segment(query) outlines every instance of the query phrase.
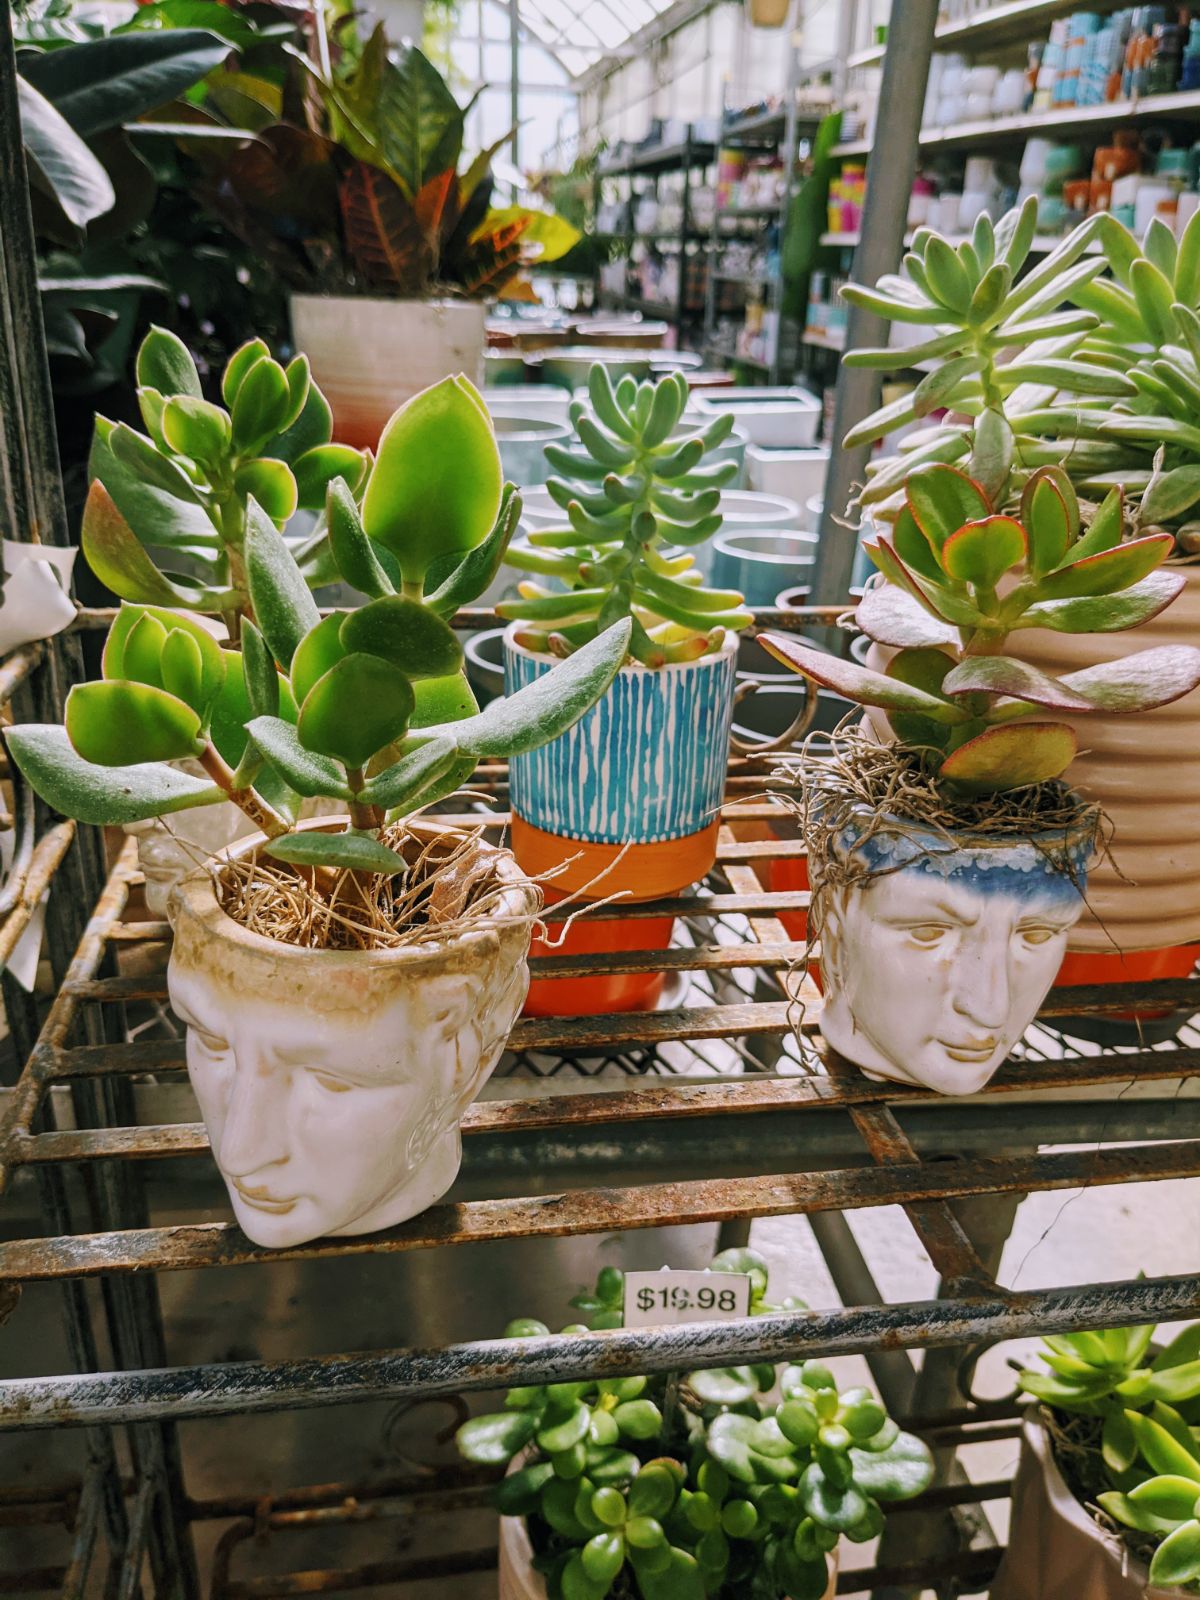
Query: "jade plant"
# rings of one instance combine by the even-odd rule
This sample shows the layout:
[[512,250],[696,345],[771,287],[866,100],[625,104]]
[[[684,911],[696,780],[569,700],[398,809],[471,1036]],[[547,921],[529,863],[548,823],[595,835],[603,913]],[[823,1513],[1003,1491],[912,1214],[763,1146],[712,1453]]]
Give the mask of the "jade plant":
[[[286,367],[274,360],[262,339],[247,341],[230,359],[221,378],[222,406],[204,398],[196,365],[183,342],[167,330],[153,327],[141,344],[136,362],[137,398],[146,432],[97,416],[89,467],[91,483],[82,523],[81,546],[95,574],[124,601],[222,614],[233,638],[248,602],[245,545],[251,500],[280,529],[298,508],[323,512],[329,483],[340,478],[352,492],[360,490],[370,464],[367,454],[331,442],[331,410],[310,375],[307,358],[298,354]],[[317,585],[337,578],[321,523],[297,555],[306,582]],[[171,572],[172,560],[184,571]]]
[[1123,496],[1114,488],[1086,525],[1072,483],[1063,468],[1045,467],[1028,476],[1016,514],[998,514],[982,484],[952,466],[932,464],[910,474],[895,525],[865,545],[886,581],[867,588],[854,616],[870,639],[895,651],[882,672],[817,651],[788,636],[763,635],[763,644],[793,669],[865,706],[881,708],[900,744],[920,753],[937,779],[965,794],[997,793],[1060,778],[1077,752],[1077,735],[1063,717],[1147,710],[1174,700],[1200,684],[1200,650],[1190,646],[1163,646],[1055,677],[1019,659],[1011,635],[1038,628],[1067,633],[1118,632],[1144,623],[1168,605],[1184,584],[1180,574],[1156,570],[1172,552],[1173,538],[1163,531],[1125,540]]
[[[933,1462],[922,1441],[900,1431],[868,1389],[841,1389],[827,1365],[809,1360],[777,1370],[768,1364],[649,1378],[641,1376],[511,1389],[502,1413],[475,1418],[458,1430],[458,1448],[469,1461],[497,1467],[519,1462],[496,1489],[501,1514],[524,1517],[550,1600],[602,1600],[609,1594],[652,1600],[820,1600],[829,1582],[828,1554],[842,1536],[859,1542],[876,1538],[883,1526],[885,1504],[919,1495],[932,1480]],[[589,1320],[563,1328],[564,1336],[622,1324],[623,1274],[608,1266],[601,1271],[594,1293],[573,1300]],[[768,1302],[766,1262],[754,1251],[739,1248],[716,1256],[712,1270],[747,1274],[751,1281],[751,1316],[797,1308],[798,1301]],[[524,1317],[508,1326],[505,1337],[545,1337],[546,1325]]]
[[733,418],[724,415],[699,432],[682,438],[677,430],[688,398],[683,375],[674,373],[653,384],[624,376],[614,389],[604,364],[596,363],[589,374],[590,406],[574,401],[571,412],[579,447],[547,446],[546,456],[557,475],[547,480],[548,493],[565,512],[564,527],[533,531],[509,548],[508,564],[536,576],[520,584],[520,598],[497,606],[500,615],[521,622],[515,639],[526,648],[565,656],[619,618],[632,617],[631,655],[647,667],[695,659],[720,646],[726,629],[741,630],[753,620],[739,593],[709,589],[690,553],[719,531],[721,488],[737,474],[733,462],[703,465],[705,454],[729,435]]
[[1148,1554],[1150,1582],[1195,1592],[1200,1584],[1200,1369],[1200,1324],[1186,1328],[1160,1350],[1153,1349],[1154,1326],[1080,1333],[1047,1338],[1039,1355],[1049,1372],[1026,1369],[1019,1373],[1021,1388],[1046,1406],[1055,1437],[1069,1440],[1070,1452],[1062,1457],[1076,1492],[1097,1505],[1126,1535],[1137,1553]]
[[1198,545],[1195,511],[1200,502],[1200,433],[1194,422],[1200,399],[1200,220],[1192,218],[1178,241],[1162,219],[1153,219],[1141,241],[1108,213],[1082,224],[1018,281],[1036,236],[1038,205],[1033,197],[994,226],[984,215],[970,238],[955,245],[932,230],[918,229],[900,275],[888,275],[875,287],[848,285],[842,296],[898,325],[929,330],[915,345],[853,351],[844,358],[852,366],[894,370],[899,359],[928,367],[914,391],[873,413],[847,435],[848,446],[874,441],[944,409],[948,414],[934,426],[907,434],[898,456],[872,468],[860,501],[887,513],[909,473],[926,462],[962,463],[1002,507],[1019,498],[1027,474],[1044,465],[1061,464],[1081,492],[1098,496],[1121,484],[1133,506],[1133,527],[1168,526],[1186,551]]
[[[509,756],[537,748],[567,730],[605,690],[626,654],[629,623],[618,623],[537,684],[478,713],[462,669],[462,651],[448,618],[490,582],[520,504],[503,490],[496,443],[480,398],[466,379],[449,379],[411,399],[387,425],[360,510],[345,478],[329,488],[329,540],[341,570],[374,598],[356,611],[320,616],[299,564],[268,512],[249,494],[239,548],[249,610],[241,623],[240,651],[222,650],[199,621],[159,606],[124,603],[105,647],[102,680],[75,686],[66,700],[65,726],[29,725],[7,731],[10,751],[33,787],[53,808],[90,823],[125,823],[232,799],[267,836],[266,853],[278,860],[383,873],[401,870],[405,859],[378,838],[385,826],[457,789],[481,757]],[[339,802],[349,815],[342,833],[296,832],[295,817],[302,797]],[[169,764],[199,761],[203,778]],[[399,575],[393,584],[379,552]]]

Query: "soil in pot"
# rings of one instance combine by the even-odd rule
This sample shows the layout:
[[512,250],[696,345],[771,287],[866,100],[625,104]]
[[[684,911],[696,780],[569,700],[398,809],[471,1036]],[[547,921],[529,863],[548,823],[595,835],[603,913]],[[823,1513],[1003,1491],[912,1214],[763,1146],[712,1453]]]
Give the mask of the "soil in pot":
[[[287,1247],[324,1235],[375,1232],[419,1213],[445,1193],[459,1171],[461,1114],[499,1059],[527,987],[526,952],[541,899],[509,855],[464,835],[425,827],[396,832],[389,841],[412,862],[407,878],[371,876],[352,894],[333,892],[320,873],[259,861],[260,835],[232,848],[213,871],[200,871],[179,884],[169,906],[175,936],[167,979],[172,1005],[186,1027],[189,1073],[238,1224],[259,1245]],[[303,874],[317,877],[315,893]]]

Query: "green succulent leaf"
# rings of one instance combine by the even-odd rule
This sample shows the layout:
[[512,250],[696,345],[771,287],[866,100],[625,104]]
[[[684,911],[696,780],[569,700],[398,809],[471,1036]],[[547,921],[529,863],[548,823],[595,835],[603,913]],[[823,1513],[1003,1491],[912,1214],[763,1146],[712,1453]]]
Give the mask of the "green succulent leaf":
[[961,708],[897,677],[879,673],[805,645],[792,636],[763,633],[757,637],[767,651],[793,670],[802,673],[819,684],[862,704],[878,706],[884,710],[914,713],[940,724],[960,723],[968,719]]
[[943,687],[948,695],[978,692],[1004,695],[1067,714],[1120,713],[1146,710],[1175,701],[1200,684],[1200,650],[1190,646],[1161,646],[1054,678],[1015,658],[968,657],[950,675]]
[[243,455],[257,455],[270,440],[285,426],[291,405],[291,396],[287,377],[283,368],[269,356],[260,358],[249,367],[242,379],[231,408],[232,436],[238,452]]
[[153,761],[122,766],[97,766],[81,757],[73,748],[66,729],[59,725],[28,724],[5,729],[4,737],[13,760],[33,789],[53,811],[91,825],[121,825],[223,801],[226,795],[216,784]]
[[338,569],[345,581],[373,599],[393,594],[393,585],[377,556],[363,527],[359,510],[349,486],[340,476],[330,483],[326,503],[329,538]]
[[948,576],[988,589],[993,588],[1004,574],[1024,561],[1027,553],[1026,533],[1020,522],[1011,517],[991,516],[961,526],[947,538],[941,549],[941,563]]
[[88,564],[97,577],[122,600],[165,606],[196,606],[204,599],[201,590],[175,582],[159,571],[119,509],[105,485],[97,479],[89,489],[81,530],[81,547]]
[[130,756],[153,762],[195,757],[204,750],[200,717],[188,705],[163,689],[142,683],[109,681],[75,685],[67,696],[64,725],[74,749],[86,761],[108,767],[130,765]]
[[1022,722],[1018,724],[989,727],[951,752],[941,764],[941,777],[972,793],[998,793],[1047,781],[1062,775],[1077,754],[1078,740],[1072,729],[1065,724],[1042,722]]
[[301,742],[294,726],[280,718],[259,715],[248,723],[247,732],[257,748],[297,793],[310,797],[331,797],[349,801],[352,797],[342,769],[336,762],[319,753],[308,750]]
[[1075,633],[1124,631],[1142,625],[1163,611],[1181,593],[1185,580],[1178,572],[1158,570],[1126,589],[1109,595],[1037,602],[1028,607],[1011,625],[1014,630],[1035,627],[1043,627],[1060,632]]
[[409,808],[419,801],[423,804],[426,791],[453,769],[457,788],[462,780],[458,775],[459,753],[453,740],[441,735],[426,740],[366,783],[361,792],[362,800],[389,810]]
[[288,668],[297,647],[308,633],[320,620],[319,612],[293,556],[282,536],[264,511],[251,498],[247,507],[245,553],[250,595],[256,621],[268,646],[281,667]]
[[859,627],[871,638],[882,644],[900,648],[949,645],[957,647],[960,641],[957,629],[932,617],[922,604],[909,593],[890,583],[877,583],[867,588],[855,611],[855,619]]
[[315,683],[349,652],[341,640],[341,629],[346,613],[334,612],[321,620],[304,637],[296,648],[292,658],[289,677],[294,695],[298,704],[302,704]]
[[1200,1576],[1200,1521],[1193,1519],[1170,1533],[1154,1553],[1150,1565],[1150,1582],[1160,1584],[1176,1584],[1189,1582]]
[[906,485],[906,498],[913,517],[938,557],[948,538],[966,523],[991,516],[992,508],[982,488],[958,468],[936,463],[911,474]]
[[1180,1476],[1200,1485],[1200,1462],[1194,1453],[1182,1444],[1159,1422],[1135,1412],[1128,1412],[1128,1416],[1136,1437],[1140,1452],[1155,1473]]
[[445,621],[419,602],[402,595],[385,595],[346,615],[341,624],[340,640],[347,650],[363,652],[385,661],[411,679],[447,677],[457,672],[462,665],[462,650],[454,633]]
[[202,399],[202,388],[197,368],[188,348],[178,336],[164,328],[153,324],[139,347],[136,362],[136,379],[139,388],[153,389],[165,397],[181,395]]
[[265,847],[266,853],[275,859],[294,864],[327,867],[342,870],[393,875],[408,870],[404,856],[383,845],[370,834],[351,832],[333,834],[312,830],[293,832],[271,841]]
[[337,482],[342,482],[352,495],[361,485],[367,463],[364,453],[349,446],[331,443],[316,446],[300,455],[294,462],[291,469],[295,484],[298,505],[304,509],[319,510],[324,507],[329,489]]
[[246,498],[253,497],[275,524],[281,529],[297,509],[297,484],[288,465],[274,458],[260,457],[241,464],[235,475],[234,483],[237,494]]
[[415,702],[411,685],[403,673],[376,655],[353,651],[345,655],[318,679],[302,701],[297,726],[299,741],[307,751],[334,758],[351,768],[362,768],[380,750],[402,737],[408,728]]
[[461,1426],[456,1435],[457,1446],[464,1457],[477,1465],[492,1466],[503,1466],[530,1441],[537,1426],[534,1414],[522,1412],[504,1412],[473,1418]]
[[1147,576],[1171,554],[1174,542],[1170,534],[1158,534],[1136,539],[1073,562],[1041,578],[1036,593],[1038,601],[1091,596],[1112,595],[1132,587]]
[[924,1492],[933,1480],[934,1466],[932,1455],[923,1441],[910,1433],[899,1432],[893,1442],[884,1450],[852,1448],[850,1454],[856,1486],[872,1499],[887,1503],[911,1498]]

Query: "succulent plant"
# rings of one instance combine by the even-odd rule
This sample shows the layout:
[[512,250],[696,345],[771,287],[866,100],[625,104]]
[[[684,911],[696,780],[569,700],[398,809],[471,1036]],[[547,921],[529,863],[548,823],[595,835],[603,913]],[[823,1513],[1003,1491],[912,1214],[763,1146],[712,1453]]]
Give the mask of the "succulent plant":
[[1125,541],[1122,493],[1114,488],[1086,527],[1071,480],[1061,467],[1040,468],[1026,480],[1018,515],[998,515],[982,485],[954,467],[934,464],[911,474],[893,530],[880,532],[865,545],[886,581],[868,587],[854,617],[871,639],[895,651],[883,673],[815,650],[788,636],[763,634],[760,642],[787,665],[856,702],[885,710],[898,742],[926,755],[942,781],[966,793],[995,793],[1060,777],[1076,754],[1077,737],[1067,722],[1046,719],[1046,712],[1072,716],[1147,710],[1180,697],[1200,683],[1200,650],[1190,646],[1163,646],[1055,678],[1003,651],[1010,634],[1035,627],[1070,633],[1123,631],[1151,619],[1177,595],[1185,580],[1178,574],[1156,570],[1172,552],[1173,539],[1164,531]]
[[[1165,525],[1179,532],[1184,548],[1193,548],[1199,530],[1186,525],[1200,498],[1200,431],[1194,422],[1200,399],[1200,223],[1193,217],[1178,242],[1162,219],[1153,219],[1141,242],[1109,213],[1081,225],[1017,282],[1037,229],[1037,200],[1032,198],[995,226],[983,215],[970,239],[955,245],[930,229],[918,229],[901,275],[887,275],[875,288],[849,284],[842,296],[896,323],[928,330],[928,337],[904,349],[903,359],[930,367],[913,392],[873,413],[846,436],[848,446],[873,441],[945,408],[949,414],[933,427],[906,435],[899,455],[872,468],[860,501],[885,511],[894,506],[907,474],[926,462],[963,463],[1001,509],[1019,498],[1027,474],[1044,465],[1061,465],[1082,493],[1100,496],[1118,484],[1127,492],[1135,528]],[[891,369],[898,363],[897,347],[848,352],[847,365]]]
[[[497,1467],[524,1456],[496,1491],[502,1514],[526,1517],[551,1600],[602,1600],[611,1592],[640,1595],[642,1600],[781,1600],[819,1600],[828,1585],[827,1554],[842,1536],[864,1542],[882,1531],[884,1504],[918,1495],[932,1479],[933,1461],[922,1442],[900,1431],[868,1389],[841,1390],[827,1366],[812,1360],[777,1371],[769,1365],[696,1372],[679,1379],[636,1377],[510,1389],[503,1412],[470,1420],[457,1433],[459,1450],[470,1461]],[[752,1316],[786,1309],[766,1301],[767,1264],[752,1250],[738,1248],[715,1257],[712,1269],[750,1276]],[[588,1311],[592,1327],[620,1326],[624,1275],[609,1266],[601,1271],[594,1293],[571,1302]],[[506,1329],[506,1337],[539,1337],[550,1332],[542,1322],[521,1318]],[[585,1323],[564,1327],[563,1335],[586,1331]]]
[[696,658],[719,646],[726,629],[741,630],[753,620],[739,593],[708,589],[690,553],[721,528],[720,491],[737,472],[732,462],[703,466],[704,453],[728,436],[733,418],[723,415],[702,431],[681,438],[677,430],[687,401],[687,382],[677,373],[653,383],[623,377],[614,390],[605,366],[596,362],[589,375],[590,408],[576,400],[570,412],[579,438],[579,448],[546,447],[547,460],[559,475],[548,479],[547,492],[565,512],[567,527],[535,531],[509,548],[508,563],[520,570],[557,581],[557,588],[529,579],[520,584],[521,598],[496,607],[501,616],[520,621],[519,644],[565,656],[620,616],[633,618],[631,654],[646,667]]
[[[244,547],[251,500],[280,529],[299,507],[321,512],[330,482],[341,478],[353,492],[361,490],[370,460],[364,453],[331,442],[331,412],[302,355],[281,366],[259,338],[245,343],[231,358],[220,381],[224,407],[204,399],[195,363],[183,342],[164,328],[152,328],[143,341],[137,356],[137,398],[146,432],[97,416],[89,466],[92,479],[83,518],[80,544],[95,574],[124,601],[223,614],[234,638],[248,597]],[[296,555],[306,582],[314,585],[336,579],[322,523]],[[188,570],[172,572],[173,560]]]
[[[403,869],[403,858],[378,840],[382,826],[456,789],[482,756],[511,755],[538,748],[568,729],[606,689],[628,649],[629,623],[619,622],[531,688],[478,712],[462,670],[462,650],[447,618],[489,583],[520,508],[511,490],[501,496],[498,451],[480,399],[467,381],[450,379],[412,398],[386,429],[366,493],[367,511],[385,544],[370,540],[345,478],[329,488],[330,543],[346,576],[374,598],[358,610],[321,617],[298,562],[267,511],[249,494],[238,549],[250,611],[241,622],[241,652],[222,650],[201,622],[154,605],[124,604],[106,642],[102,680],[77,686],[68,695],[64,725],[29,725],[8,730],[9,751],[34,788],[54,809],[91,823],[124,823],[229,799],[267,834],[266,854],[282,861],[384,873]],[[473,489],[443,499],[437,522],[415,516],[406,495],[431,482],[430,426],[438,437],[438,457],[457,461]],[[346,833],[296,833],[293,823],[301,796],[334,800],[346,805],[351,823]],[[399,593],[376,553],[381,548],[403,576]],[[188,759],[201,763],[203,779],[167,764]]]
[[[1192,1587],[1200,1578],[1200,1408],[1200,1323],[1186,1328],[1159,1350],[1152,1348],[1155,1328],[1151,1325],[1047,1337],[1038,1355],[1049,1371],[1022,1369],[1018,1375],[1021,1388],[1061,1416],[1095,1419],[1107,1488],[1095,1495],[1096,1502],[1115,1522],[1157,1541],[1150,1562],[1150,1580],[1159,1585]],[[1085,1446],[1084,1434],[1072,1439],[1076,1449]]]

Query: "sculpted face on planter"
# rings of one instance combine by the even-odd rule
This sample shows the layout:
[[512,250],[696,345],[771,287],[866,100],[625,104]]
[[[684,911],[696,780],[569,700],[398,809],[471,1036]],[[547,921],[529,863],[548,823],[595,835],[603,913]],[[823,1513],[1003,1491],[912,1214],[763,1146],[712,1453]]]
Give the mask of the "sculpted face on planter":
[[[826,898],[821,933],[826,1004],[819,1024],[827,1041],[871,1076],[922,1085],[947,1094],[969,1094],[985,1085],[1033,1019],[1060,966],[1070,931],[1084,904],[1071,878],[1053,869],[1032,843],[1011,842],[914,856],[910,863],[847,888],[833,889]],[[1075,869],[1082,874],[1087,848]]]
[[526,994],[530,904],[526,892],[514,885],[506,911],[521,920],[495,931],[466,935],[438,956],[430,948],[364,954],[308,951],[274,944],[234,924],[219,910],[207,879],[182,884],[173,903],[176,933],[169,974],[170,1002],[187,1028],[187,1067],[237,1221],[253,1242],[278,1248],[323,1236],[372,1232],[406,1220],[435,1202],[455,1180],[461,1156],[459,1117],[497,1061]]

